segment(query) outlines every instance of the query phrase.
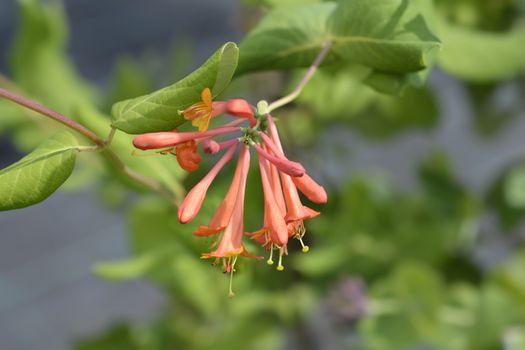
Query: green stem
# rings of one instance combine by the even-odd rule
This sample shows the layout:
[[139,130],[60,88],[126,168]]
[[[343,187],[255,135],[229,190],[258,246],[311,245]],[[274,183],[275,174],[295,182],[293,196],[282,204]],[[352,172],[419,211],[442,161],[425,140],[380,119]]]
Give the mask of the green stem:
[[54,120],[83,135],[95,143],[96,147],[82,147],[81,151],[94,151],[98,149],[106,154],[110,161],[121,171],[126,175],[135,181],[152,190],[159,193],[174,203],[181,201],[182,193],[173,194],[161,185],[162,184],[153,179],[146,177],[130,168],[110,149],[107,147],[111,142],[116,131],[113,126],[106,140],[101,138],[92,131],[75,121],[34,101],[2,88],[0,88],[0,96],[47,117]]
[[305,86],[312,77],[317,70],[319,66],[322,62],[326,55],[329,51],[332,45],[332,41],[327,41],[323,43],[321,50],[310,67],[309,68],[304,76],[294,90],[289,94],[269,104],[267,111],[269,113],[291,102],[299,96]]
[[108,136],[104,141],[106,146],[109,146],[111,143],[117,130],[114,126],[111,126],[111,128],[110,132]]

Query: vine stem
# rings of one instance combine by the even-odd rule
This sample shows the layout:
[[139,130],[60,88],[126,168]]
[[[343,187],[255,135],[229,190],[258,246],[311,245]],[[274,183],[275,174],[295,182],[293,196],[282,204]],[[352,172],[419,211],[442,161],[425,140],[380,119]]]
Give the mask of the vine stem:
[[[100,150],[104,152],[111,162],[121,171],[126,175],[135,181],[152,190],[159,193],[173,202],[179,203],[182,199],[183,193],[179,193],[173,194],[162,186],[160,183],[137,172],[127,166],[112,150],[107,147],[110,143],[116,131],[115,127],[112,127],[107,139],[103,139],[89,129],[75,121],[53,110],[25,97],[16,94],[0,87],[0,96],[47,117],[54,120],[83,135],[92,141]],[[89,149],[92,151],[95,149]]]
[[323,43],[321,50],[299,83],[293,91],[289,94],[269,104],[267,111],[269,114],[276,109],[281,107],[291,102],[299,96],[305,86],[309,81],[317,70],[319,66],[322,62],[326,56],[332,46],[332,41],[327,41]]
[[16,94],[0,87],[0,96],[1,96],[18,104],[50,118],[82,134],[101,147],[105,147],[106,145],[105,141],[97,136],[96,134],[82,125],[71,119],[34,101]]

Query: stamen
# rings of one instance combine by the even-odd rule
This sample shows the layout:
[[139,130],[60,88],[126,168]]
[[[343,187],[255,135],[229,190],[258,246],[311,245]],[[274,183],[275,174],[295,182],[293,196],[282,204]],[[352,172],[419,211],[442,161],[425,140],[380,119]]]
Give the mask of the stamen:
[[270,255],[267,261],[268,266],[269,265],[273,265],[274,263],[275,262],[271,259],[273,258],[273,253],[274,249],[273,244],[270,249]]
[[297,224],[296,228],[296,232],[299,237],[300,238],[301,238],[305,235],[306,231],[304,224],[305,223],[302,220]]
[[[210,244],[211,249],[212,248],[215,247],[218,241],[219,236],[218,238],[217,236],[215,237],[214,237]],[[206,243],[208,243],[209,236],[207,237],[206,238]]]
[[279,259],[278,264],[276,268],[278,271],[282,271],[284,270],[284,266],[282,264],[283,250],[283,248],[280,248],[279,257]]
[[[237,256],[236,256],[234,257],[233,258],[233,262],[231,262],[230,273],[229,291],[229,295],[227,295],[231,298],[235,296],[235,294],[233,291],[233,274],[235,270],[234,267],[237,260]],[[231,259],[232,258],[227,259],[230,261]]]
[[304,244],[303,239],[302,241],[302,237],[297,237],[297,238],[299,241],[302,247],[302,251],[303,253],[307,253],[309,250],[309,246]]

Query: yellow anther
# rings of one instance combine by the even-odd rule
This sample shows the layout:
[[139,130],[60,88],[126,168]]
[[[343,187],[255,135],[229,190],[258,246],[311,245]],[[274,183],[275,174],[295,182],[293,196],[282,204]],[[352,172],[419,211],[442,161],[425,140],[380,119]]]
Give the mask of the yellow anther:
[[301,237],[297,237],[297,238],[299,241],[302,247],[302,252],[306,253],[307,252],[309,251],[309,246],[304,244],[304,243]]
[[279,271],[283,271],[284,270],[284,266],[282,265],[283,249],[284,248],[280,248],[280,252],[279,257],[278,266],[275,268]]
[[269,265],[273,265],[274,262],[272,258],[273,258],[273,253],[274,249],[273,248],[273,244],[270,249],[270,255],[267,261],[268,266]]
[[233,257],[233,261],[232,262],[232,258],[228,258],[228,263],[230,266],[230,272],[229,291],[229,295],[227,295],[231,298],[235,296],[235,294],[233,291],[233,278],[234,268],[237,258],[237,256]]

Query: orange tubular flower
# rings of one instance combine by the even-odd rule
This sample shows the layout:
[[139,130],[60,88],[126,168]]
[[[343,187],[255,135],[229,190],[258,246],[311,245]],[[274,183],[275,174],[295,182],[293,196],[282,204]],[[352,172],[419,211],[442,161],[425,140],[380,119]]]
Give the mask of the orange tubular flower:
[[209,253],[202,254],[202,258],[221,258],[225,259],[226,271],[230,273],[230,282],[229,293],[230,297],[234,295],[232,288],[232,280],[238,255],[259,259],[260,257],[251,256],[246,250],[242,242],[243,237],[244,213],[244,203],[246,182],[250,163],[250,152],[248,146],[242,146],[238,162],[233,180],[227,195],[211,225],[222,230],[224,223],[227,222],[218,246],[215,250]]
[[326,192],[322,186],[317,183],[309,176],[305,173],[302,177],[292,177],[292,181],[301,192],[311,201],[318,204],[325,204],[327,201],[327,196]]
[[208,189],[218,173],[222,168],[234,155],[236,147],[232,146],[215,165],[210,171],[187,195],[179,207],[178,216],[179,221],[184,224],[192,221],[199,212]]
[[[291,174],[293,182],[302,193],[311,201],[318,204],[325,204],[327,201],[327,195],[325,190],[322,186],[318,184],[309,176],[305,173],[301,176],[295,176]],[[271,130],[272,138],[271,138],[265,134],[260,134],[265,145],[279,158],[288,161],[288,159],[284,156],[276,128],[272,121],[270,128]],[[272,139],[276,140],[275,144]]]
[[[303,220],[315,217],[321,213],[307,207],[302,204],[298,194],[296,185],[292,179],[300,179],[305,176],[299,177],[293,177],[281,172],[280,175],[283,189],[284,197],[287,209],[285,219],[288,224],[288,228],[289,236],[298,239],[302,246],[303,252],[307,252],[310,248],[301,241],[305,233]],[[263,140],[268,142],[269,145],[273,143],[270,148],[280,157],[285,159],[282,147],[275,124],[270,116],[268,116],[268,123],[270,136],[268,141],[266,135],[262,135]],[[323,187],[317,184],[308,176],[307,180],[301,183],[301,187],[312,197],[318,201],[324,200],[326,203],[326,193]],[[318,194],[311,194],[312,190],[318,191]]]
[[285,216],[286,212],[286,205],[285,203],[280,180],[279,172],[277,168],[277,167],[272,164],[270,164],[271,180],[271,186],[273,190],[275,199],[281,213],[283,217]]
[[230,196],[224,206],[219,220],[223,223],[227,221],[222,237],[216,250],[202,255],[203,259],[212,257],[221,258],[230,258],[241,254],[246,250],[242,244],[243,230],[243,221],[245,188],[250,162],[250,155],[248,147],[242,146],[233,181],[228,192]]
[[208,226],[201,225],[193,234],[197,236],[207,236],[220,233],[230,221],[237,199],[237,194],[240,187],[242,171],[238,170],[240,166],[240,161],[239,161],[229,189],[227,193]]
[[305,171],[303,166],[299,163],[295,162],[285,159],[274,156],[269,153],[258,145],[254,144],[253,146],[259,155],[259,156],[263,157],[267,159],[281,171],[291,176],[298,177],[303,176]]
[[275,192],[272,186],[272,180],[268,162],[265,160],[260,158],[260,162],[259,162],[264,195],[265,221],[265,226],[269,231],[271,242],[278,247],[282,247],[287,244],[288,240],[286,225],[281,208],[276,198]]
[[[276,198],[271,171],[267,160],[259,156],[259,164],[264,196],[264,221],[263,228],[249,235],[265,247],[269,248],[272,255],[274,247],[280,250],[278,270],[283,270],[282,260],[282,256],[288,253],[286,247],[288,240],[288,230],[281,206]],[[271,255],[267,262],[269,265],[273,264]]]
[[169,132],[158,132],[142,134],[133,139],[133,145],[137,148],[144,150],[153,149],[160,149],[177,145],[188,141],[207,138],[216,136],[240,131],[240,127],[221,127],[203,132],[177,132],[173,131]]

